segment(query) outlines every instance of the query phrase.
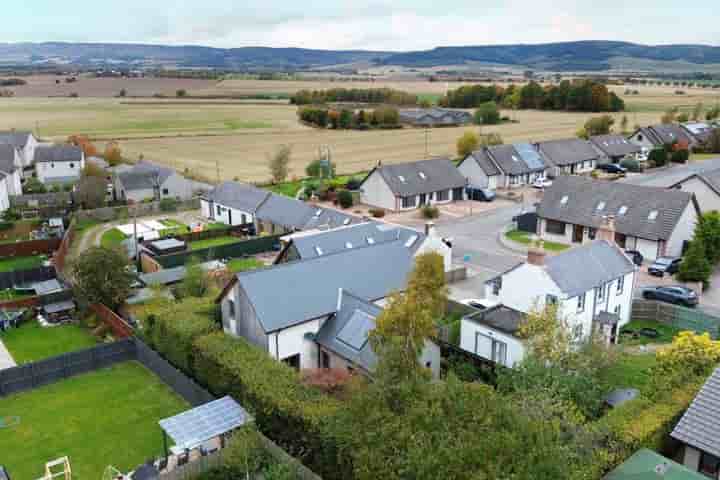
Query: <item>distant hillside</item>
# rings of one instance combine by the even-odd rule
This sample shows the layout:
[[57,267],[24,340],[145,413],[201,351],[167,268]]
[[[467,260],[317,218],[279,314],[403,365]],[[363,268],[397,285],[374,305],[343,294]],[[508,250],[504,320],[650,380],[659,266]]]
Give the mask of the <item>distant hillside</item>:
[[88,66],[107,65],[130,66],[210,67],[235,70],[254,69],[268,69],[298,70],[347,64],[392,65],[407,67],[429,67],[486,63],[549,71],[597,71],[610,70],[622,60],[623,65],[631,65],[635,59],[646,68],[662,69],[664,65],[681,64],[690,71],[702,71],[705,66],[720,65],[720,47],[688,45],[651,46],[609,41],[582,41],[577,42],[525,45],[438,47],[432,50],[399,53],[393,52],[315,50],[311,49],[251,47],[223,49],[198,46],[173,46],[130,44],[46,43],[0,44],[0,65],[61,65]]

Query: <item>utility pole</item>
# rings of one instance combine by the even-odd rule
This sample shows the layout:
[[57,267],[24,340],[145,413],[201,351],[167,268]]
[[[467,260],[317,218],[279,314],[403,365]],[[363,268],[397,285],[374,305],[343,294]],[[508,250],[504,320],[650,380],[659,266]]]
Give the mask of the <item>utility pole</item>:
[[426,126],[424,130],[425,138],[425,158],[429,158],[429,128]]
[[215,162],[216,164],[216,179],[218,186],[220,183],[220,170],[219,159],[216,158]]

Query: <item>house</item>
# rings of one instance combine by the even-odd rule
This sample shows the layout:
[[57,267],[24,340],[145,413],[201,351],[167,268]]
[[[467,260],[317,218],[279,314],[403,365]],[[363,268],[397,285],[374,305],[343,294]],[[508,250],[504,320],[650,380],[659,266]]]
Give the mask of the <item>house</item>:
[[136,203],[148,200],[159,200],[167,198],[176,199],[188,199],[193,197],[193,185],[191,181],[185,178],[173,169],[145,161],[141,161],[131,167],[115,174],[114,179],[114,186],[116,199]]
[[6,144],[11,145],[17,149],[20,155],[21,161],[21,168],[27,168],[32,166],[35,156],[35,150],[38,145],[38,140],[30,131],[12,131],[8,131],[0,132],[0,144]]
[[611,472],[606,475],[602,480],[707,480],[707,478],[687,468],[648,449],[641,449],[634,454],[627,460]]
[[631,142],[622,135],[609,134],[607,135],[601,135],[591,136],[589,140],[591,145],[599,155],[598,164],[613,163],[618,164],[627,159],[635,159],[642,150],[641,147]]
[[698,141],[689,131],[676,124],[659,124],[640,128],[627,139],[631,142],[647,151],[673,144],[677,142],[684,146],[691,148],[697,145]]
[[511,367],[523,359],[525,352],[523,341],[518,335],[524,316],[535,308],[543,308],[550,303],[558,306],[558,317],[564,320],[575,341],[586,341],[593,332],[601,332],[611,342],[617,341],[621,327],[630,321],[632,297],[636,268],[630,259],[611,240],[615,233],[609,224],[602,230],[601,239],[554,256],[547,256],[543,248],[531,248],[526,262],[521,263],[486,282],[486,299],[497,306],[461,319],[461,348],[500,364]]
[[683,464],[692,471],[697,471],[708,477],[716,479],[720,478],[720,416],[718,412],[720,408],[720,369],[716,369],[705,383],[685,413],[671,433],[673,439],[683,444]]
[[[337,311],[328,318],[320,328],[314,339],[318,346],[318,368],[345,369],[356,371],[371,377],[377,363],[377,357],[368,339],[368,335],[376,327],[376,320],[382,311],[381,307],[340,288],[338,293],[337,306]],[[421,364],[431,371],[433,378],[438,379],[440,375],[440,363],[441,355],[439,346],[432,341],[426,340],[425,347],[418,360]]]
[[694,121],[695,122],[688,122],[681,124],[681,127],[689,133],[693,137],[697,140],[698,144],[703,144],[709,140],[713,132],[716,128],[707,123]]
[[440,204],[463,200],[466,180],[450,159],[433,159],[400,164],[384,165],[379,162],[363,181],[360,186],[361,202],[367,205],[393,211],[410,210],[426,205]]
[[434,107],[436,108],[401,109],[399,112],[400,123],[418,127],[429,127],[450,126],[467,125],[473,123],[473,117],[468,111]]
[[402,240],[373,246],[367,246],[336,253],[236,274],[219,296],[223,328],[226,333],[244,338],[249,342],[266,351],[270,356],[298,368],[314,368],[318,366],[319,350],[314,338],[326,321],[338,311],[338,288],[342,289],[367,302],[374,303],[382,301],[393,292],[404,289],[408,276],[414,267],[413,252]]
[[569,139],[557,140],[542,142],[537,144],[538,151],[540,152],[552,167],[551,170],[554,176],[562,174],[568,174],[572,175],[592,172],[596,167],[600,156],[589,141],[577,138]]
[[85,165],[85,156],[83,151],[80,147],[69,145],[42,145],[36,147],[34,161],[35,175],[40,182],[44,184],[62,184],[73,183],[79,180],[82,171]]
[[518,144],[484,147],[471,153],[458,165],[458,169],[471,187],[493,190],[497,188],[511,188],[531,184],[538,178],[544,176],[548,168],[546,161],[536,150],[533,146],[527,143],[516,143]]
[[691,193],[695,196],[701,212],[707,212],[715,210],[720,211],[720,169],[715,169],[711,170],[703,171],[691,175],[684,179],[668,187]]
[[10,208],[9,192],[8,181],[8,176],[4,173],[0,171],[0,213],[5,211]]
[[244,183],[227,181],[201,196],[201,210],[202,216],[216,222],[222,223],[230,226],[250,224],[254,223],[257,210],[262,203],[267,199],[269,192]]
[[415,256],[432,251],[441,254],[444,260],[444,267],[446,272],[452,270],[452,249],[445,240],[439,237],[433,224],[428,222],[424,233],[409,228],[372,221],[340,227],[330,230],[310,230],[291,234],[281,239],[282,249],[276,260],[276,264],[286,263],[299,260],[306,260],[349,250],[355,248],[370,247],[387,243],[400,241],[407,245]]
[[648,261],[663,256],[680,256],[692,236],[695,224],[699,216],[699,209],[694,195],[688,192],[599,180],[576,176],[559,176],[547,190],[537,210],[538,218],[538,235],[546,240],[567,244],[581,244],[595,239],[599,228],[607,217],[613,217],[615,232],[615,241],[621,248],[639,251]]
[[20,153],[15,147],[9,144],[0,144],[0,173],[4,176],[7,188],[7,194],[13,196],[22,195],[22,161]]

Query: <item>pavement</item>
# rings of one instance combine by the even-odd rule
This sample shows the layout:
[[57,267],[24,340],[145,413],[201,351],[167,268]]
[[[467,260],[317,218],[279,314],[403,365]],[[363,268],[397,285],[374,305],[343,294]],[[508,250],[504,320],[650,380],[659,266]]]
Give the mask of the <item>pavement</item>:
[[16,364],[13,358],[0,339],[0,370],[10,368],[16,366]]

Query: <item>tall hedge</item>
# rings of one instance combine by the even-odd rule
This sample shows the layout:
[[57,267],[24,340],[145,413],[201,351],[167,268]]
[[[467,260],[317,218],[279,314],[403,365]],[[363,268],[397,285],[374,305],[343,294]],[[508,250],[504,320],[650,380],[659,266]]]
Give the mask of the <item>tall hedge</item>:
[[350,465],[330,431],[329,427],[341,406],[339,402],[319,392],[301,384],[298,373],[240,338],[234,338],[219,332],[196,339],[194,343],[194,362],[193,367],[196,379],[217,395],[231,395],[252,412],[260,430],[312,469],[328,479],[343,479],[352,478]]

